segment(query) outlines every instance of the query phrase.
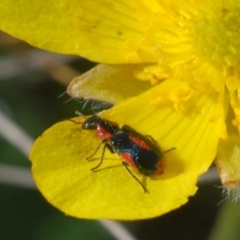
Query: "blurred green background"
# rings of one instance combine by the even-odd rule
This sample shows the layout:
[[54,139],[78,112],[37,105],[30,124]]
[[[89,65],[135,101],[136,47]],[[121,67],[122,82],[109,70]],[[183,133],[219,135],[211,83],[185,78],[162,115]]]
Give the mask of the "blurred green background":
[[[42,51],[34,48],[5,34],[0,32],[0,120],[5,116],[14,124],[33,139],[37,138],[42,132],[58,121],[75,116],[75,110],[90,114],[82,101],[71,100],[65,93],[67,84],[75,77],[91,68],[94,64],[75,56],[66,56]],[[37,189],[35,189],[29,174],[31,165],[26,155],[0,132],[0,240],[27,240],[31,239],[42,240],[65,240],[86,239],[90,240],[101,239],[128,239],[112,228],[116,235],[103,226],[101,222],[92,220],[76,219],[65,215],[50,205],[41,195]],[[220,182],[213,177],[213,180],[204,180],[200,185],[199,191],[186,205],[161,217],[147,220],[128,222],[118,222],[132,235],[131,239],[150,240],[148,239],[181,240],[227,239],[229,240],[240,239],[238,226],[239,218],[239,205],[228,201],[220,203],[223,197],[219,188]],[[5,130],[12,138],[16,138],[10,127],[2,123],[0,128]],[[24,179],[26,175],[26,184],[22,184],[19,179]],[[14,180],[9,182],[9,178]]]

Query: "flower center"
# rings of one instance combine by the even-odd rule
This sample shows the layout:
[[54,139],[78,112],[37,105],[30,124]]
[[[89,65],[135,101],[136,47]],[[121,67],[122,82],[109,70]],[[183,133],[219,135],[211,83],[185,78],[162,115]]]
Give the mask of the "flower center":
[[156,65],[150,69],[146,69],[136,77],[142,80],[150,80],[153,84],[166,79],[173,79],[178,81],[185,82],[197,89],[222,92],[226,89],[231,92],[240,88],[240,9],[239,0],[194,0],[190,1],[184,0],[170,0],[166,1],[159,1],[160,7],[158,13],[153,16],[150,22],[141,46],[138,51],[139,56],[147,62],[156,62]]
[[239,68],[240,64],[240,8],[238,3],[233,4],[229,3],[230,7],[226,8],[219,8],[217,5],[212,11],[201,14],[201,19],[198,19],[195,23],[195,37],[192,38],[195,42],[196,51],[206,60],[208,59],[210,62],[216,66],[235,67]]

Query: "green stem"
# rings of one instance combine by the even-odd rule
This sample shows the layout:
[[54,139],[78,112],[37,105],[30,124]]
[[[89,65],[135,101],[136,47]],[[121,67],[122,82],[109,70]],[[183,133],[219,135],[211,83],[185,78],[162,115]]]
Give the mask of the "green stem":
[[222,209],[219,214],[219,216],[216,222],[213,230],[209,238],[209,240],[239,240],[240,238],[240,202],[229,202],[225,204],[225,205]]

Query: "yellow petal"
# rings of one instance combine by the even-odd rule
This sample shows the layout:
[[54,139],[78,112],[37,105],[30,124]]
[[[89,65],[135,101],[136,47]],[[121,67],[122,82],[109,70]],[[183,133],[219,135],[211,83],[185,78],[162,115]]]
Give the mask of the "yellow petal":
[[[178,207],[187,202],[189,196],[193,195],[197,191],[196,182],[200,174],[207,170],[216,154],[218,138],[217,124],[209,119],[216,105],[218,95],[199,93],[187,110],[185,116],[175,111],[171,105],[165,105],[157,108],[148,104],[151,97],[151,90],[141,95],[120,103],[112,110],[106,112],[101,116],[123,124],[128,124],[141,133],[151,135],[161,146],[164,151],[176,146],[174,151],[165,154],[164,159],[165,169],[163,174],[159,176],[157,180],[153,180],[146,177],[143,179],[150,193],[146,194],[140,186],[121,165],[121,161],[117,155],[106,152],[101,170],[92,173],[91,169],[99,163],[101,149],[94,157],[94,161],[87,161],[86,159],[101,141],[89,130],[80,131],[79,125],[69,121],[58,123],[45,132],[42,137],[38,138],[34,145],[30,156],[33,166],[33,175],[38,187],[48,201],[68,215],[83,218],[101,218],[130,220],[148,218],[158,216]],[[142,176],[134,171],[138,178],[142,181]],[[84,121],[80,117],[77,121]],[[156,87],[161,88],[161,84]]]
[[[93,152],[100,141],[92,134],[88,132],[80,132],[79,125],[70,122],[62,122],[55,125],[38,138],[34,145],[30,155],[33,166],[32,170],[34,178],[38,188],[49,202],[64,212],[65,214],[81,218],[93,218],[122,219],[129,220],[147,218],[156,216],[170,210],[174,202],[178,206],[186,201],[186,195],[193,195],[197,189],[190,179],[192,178],[191,174],[184,178],[186,182],[173,196],[173,192],[176,188],[175,183],[182,177],[176,176],[171,182],[166,185],[168,177],[171,180],[171,175],[167,174],[163,179],[146,183],[150,194],[146,194],[141,187],[128,173],[121,164],[121,162],[117,156],[106,152],[104,164],[99,172],[92,172],[91,169],[99,163],[101,151],[94,157],[94,161],[87,161],[86,158]],[[83,119],[74,119],[80,121]]]
[[131,61],[137,62],[141,61],[134,52],[125,42],[129,39],[133,39],[138,45],[141,40],[143,27],[139,21],[140,17],[136,11],[134,5],[134,1],[103,1],[74,0],[70,1],[60,0],[41,1],[33,2],[26,0],[17,1],[11,0],[0,0],[0,29],[37,47],[60,53],[71,54],[77,54],[89,59],[98,62],[113,63],[128,62],[131,54]]
[[100,64],[79,77],[74,78],[68,87],[68,93],[71,97],[76,98],[89,98],[109,102],[115,104],[120,101],[140,94],[145,91],[151,87],[149,83],[140,81],[133,77],[134,72],[141,70],[147,64],[110,65],[106,65]]

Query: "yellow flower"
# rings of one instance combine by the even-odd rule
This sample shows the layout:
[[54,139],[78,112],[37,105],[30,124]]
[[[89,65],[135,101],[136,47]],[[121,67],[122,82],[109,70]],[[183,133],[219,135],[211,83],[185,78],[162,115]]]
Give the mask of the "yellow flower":
[[[164,155],[164,173],[156,180],[144,177],[132,170],[137,177],[145,183],[150,193],[147,195],[123,167],[115,167],[122,164],[118,156],[106,152],[101,171],[91,172],[91,168],[97,165],[101,152],[96,153],[95,161],[85,160],[94,150],[100,141],[95,134],[87,130],[80,131],[80,125],[69,121],[58,123],[48,130],[36,141],[30,156],[33,163],[33,175],[40,190],[49,202],[67,214],[83,218],[135,219],[155,217],[183,205],[197,190],[196,183],[199,176],[207,170],[215,158],[224,185],[235,193],[239,183],[239,163],[240,85],[240,38],[239,34],[240,18],[240,8],[237,0],[224,1],[214,0],[189,1],[185,0],[100,1],[55,1],[39,2],[35,5],[27,0],[16,2],[12,0],[2,0],[0,4],[1,29],[38,47],[57,52],[80,55],[97,62],[116,65],[100,65],[82,77],[75,79],[69,87],[68,92],[74,97],[92,97],[108,100],[117,104],[114,108],[101,114],[101,117],[123,124],[128,124],[141,133],[152,136],[160,145],[163,151],[173,147],[177,149]],[[82,122],[82,118],[74,120]]]

